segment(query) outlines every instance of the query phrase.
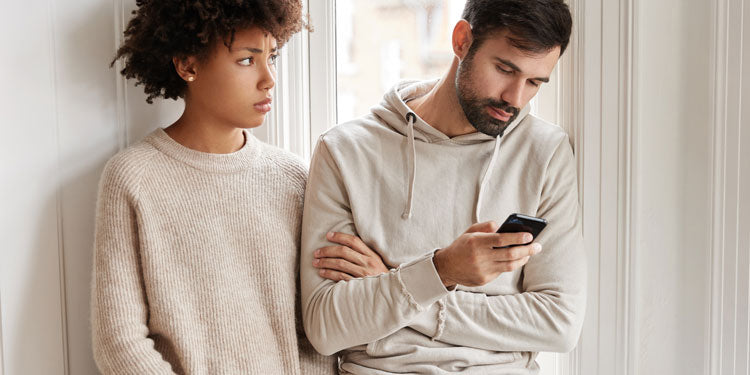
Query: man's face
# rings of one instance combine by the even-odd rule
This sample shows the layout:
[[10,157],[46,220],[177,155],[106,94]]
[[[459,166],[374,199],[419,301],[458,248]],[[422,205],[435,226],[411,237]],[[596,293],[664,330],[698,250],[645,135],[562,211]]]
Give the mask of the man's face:
[[460,104],[468,120],[478,131],[491,136],[502,135],[506,127],[516,119],[521,108],[527,105],[538,91],[541,84],[549,81],[549,77],[559,57],[559,46],[547,51],[536,53],[521,50],[512,45],[508,39],[509,33],[504,30],[486,38],[477,49],[472,49],[459,64],[456,79],[456,90]]

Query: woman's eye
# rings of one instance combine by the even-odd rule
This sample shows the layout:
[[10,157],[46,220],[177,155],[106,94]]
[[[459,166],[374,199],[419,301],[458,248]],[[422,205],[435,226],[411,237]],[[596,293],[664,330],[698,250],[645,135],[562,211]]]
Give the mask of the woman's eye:
[[278,59],[278,55],[270,55],[269,57],[269,61],[268,61],[270,65],[274,65],[275,67],[276,63],[277,59]]
[[248,57],[248,58],[243,59],[239,61],[239,64],[245,66],[251,66],[253,63],[253,59],[252,57]]

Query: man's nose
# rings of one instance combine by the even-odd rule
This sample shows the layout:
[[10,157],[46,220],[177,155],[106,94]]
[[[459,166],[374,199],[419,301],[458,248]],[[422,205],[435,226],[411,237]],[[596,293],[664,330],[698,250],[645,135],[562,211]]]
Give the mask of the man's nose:
[[504,90],[501,97],[507,103],[513,107],[520,109],[523,105],[523,95],[524,81],[519,79],[520,80],[514,80],[513,83]]

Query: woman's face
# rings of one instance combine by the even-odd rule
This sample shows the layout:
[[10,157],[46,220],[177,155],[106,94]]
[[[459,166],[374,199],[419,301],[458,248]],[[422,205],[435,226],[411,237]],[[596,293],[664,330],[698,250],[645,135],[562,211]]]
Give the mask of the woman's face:
[[188,81],[188,88],[185,98],[187,106],[191,106],[190,110],[198,113],[206,121],[237,128],[251,128],[260,126],[271,107],[271,90],[274,86],[276,77],[275,62],[277,55],[277,46],[275,38],[269,33],[260,28],[255,27],[237,31],[233,42],[229,48],[222,42],[217,43],[213,50],[206,59],[196,61],[194,81]]

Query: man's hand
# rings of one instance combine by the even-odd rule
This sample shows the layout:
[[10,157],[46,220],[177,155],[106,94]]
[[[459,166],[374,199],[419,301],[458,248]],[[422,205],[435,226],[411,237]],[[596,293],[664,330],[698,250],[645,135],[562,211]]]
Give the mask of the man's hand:
[[522,245],[531,242],[532,238],[531,233],[494,233],[500,227],[494,222],[485,222],[472,225],[465,233],[460,236],[449,246],[436,252],[433,259],[438,274],[446,287],[450,287],[460,284],[466,286],[480,286],[488,283],[495,279],[503,272],[509,272],[519,268],[526,264],[531,256],[541,251],[541,245],[537,243]]
[[345,280],[347,281],[353,278],[378,275],[389,271],[384,264],[380,256],[366,245],[359,237],[343,233],[333,232],[329,232],[325,237],[330,241],[338,244],[342,246],[330,246],[317,249],[314,253],[313,267],[319,268],[319,275],[324,278],[336,281]]

